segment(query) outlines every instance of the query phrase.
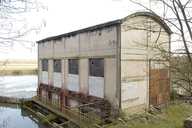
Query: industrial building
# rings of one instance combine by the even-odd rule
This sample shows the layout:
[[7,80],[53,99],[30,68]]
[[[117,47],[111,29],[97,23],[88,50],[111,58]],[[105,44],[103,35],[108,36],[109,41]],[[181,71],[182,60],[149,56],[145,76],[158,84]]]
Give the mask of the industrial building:
[[110,115],[117,114],[119,110],[133,110],[140,111],[145,110],[151,106],[157,106],[169,103],[170,87],[170,82],[169,69],[163,63],[169,64],[169,62],[160,56],[160,52],[156,48],[160,47],[170,52],[170,39],[171,31],[164,21],[158,16],[149,12],[137,12],[122,19],[105,23],[79,30],[56,36],[50,37],[37,41],[38,45],[38,95],[40,99],[58,107],[61,111],[65,108],[85,108],[80,110],[84,113],[86,108],[93,108],[97,113],[104,114],[103,117]]

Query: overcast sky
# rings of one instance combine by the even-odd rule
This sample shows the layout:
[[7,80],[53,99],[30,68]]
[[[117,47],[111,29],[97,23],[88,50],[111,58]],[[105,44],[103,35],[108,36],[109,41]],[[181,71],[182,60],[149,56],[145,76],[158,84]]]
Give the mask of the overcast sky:
[[[42,28],[40,32],[29,35],[25,38],[27,39],[35,42],[36,41],[47,37],[65,33],[94,25],[105,22],[122,18],[136,11],[140,11],[143,9],[141,9],[126,0],[46,0],[46,4],[45,1],[41,0],[46,8],[48,9],[41,10],[38,12],[29,13],[25,15],[28,20],[28,23],[32,25],[32,26],[37,24],[42,23],[46,26]],[[19,43],[17,43],[12,46],[14,47],[7,48],[7,50],[3,52],[1,52],[0,57],[2,59],[33,59],[37,58],[37,51],[35,46],[34,48],[34,42],[33,44],[29,43],[25,45],[25,47]],[[149,5],[148,0],[144,3],[148,6]],[[142,2],[145,0],[141,0]]]

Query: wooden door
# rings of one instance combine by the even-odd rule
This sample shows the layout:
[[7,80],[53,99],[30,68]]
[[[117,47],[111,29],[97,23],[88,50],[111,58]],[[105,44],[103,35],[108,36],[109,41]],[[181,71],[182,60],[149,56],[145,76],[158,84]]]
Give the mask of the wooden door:
[[157,106],[161,105],[166,104],[169,102],[170,96],[170,82],[169,78],[168,71],[167,69],[150,69],[150,73],[149,90],[149,101],[150,105]]

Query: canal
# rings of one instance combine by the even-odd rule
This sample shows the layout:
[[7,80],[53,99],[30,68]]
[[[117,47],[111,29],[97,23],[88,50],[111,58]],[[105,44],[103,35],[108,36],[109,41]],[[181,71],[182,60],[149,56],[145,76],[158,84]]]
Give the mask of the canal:
[[33,118],[31,114],[26,111],[22,109],[17,105],[0,104],[0,128],[47,128],[47,126],[45,126],[40,123],[34,118]]
[[[0,95],[3,96],[13,97],[22,98],[29,98],[35,95],[36,95],[37,83],[37,76],[33,75],[27,75],[25,76],[4,76],[0,77]],[[0,104],[0,128],[47,128],[47,126],[44,126],[40,123],[34,118],[30,114],[30,113],[23,110],[17,105],[4,104]]]

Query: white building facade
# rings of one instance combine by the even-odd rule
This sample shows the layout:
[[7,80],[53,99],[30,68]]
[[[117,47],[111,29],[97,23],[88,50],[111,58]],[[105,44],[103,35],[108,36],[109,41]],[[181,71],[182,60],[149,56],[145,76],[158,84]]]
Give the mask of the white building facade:
[[157,15],[147,12],[137,12],[122,19],[94,26],[80,30],[48,38],[38,41],[38,58],[39,72],[38,76],[39,80],[39,87],[38,91],[39,97],[47,98],[47,100],[57,100],[60,107],[64,106],[75,107],[88,103],[92,101],[104,100],[110,103],[112,108],[118,110],[123,109],[134,108],[140,110],[144,110],[151,105],[156,105],[167,104],[169,100],[169,92],[170,88],[169,79],[169,70],[164,63],[169,64],[169,62],[160,56],[160,52],[153,46],[158,46],[169,51],[170,49],[170,38],[171,32],[168,26]]

